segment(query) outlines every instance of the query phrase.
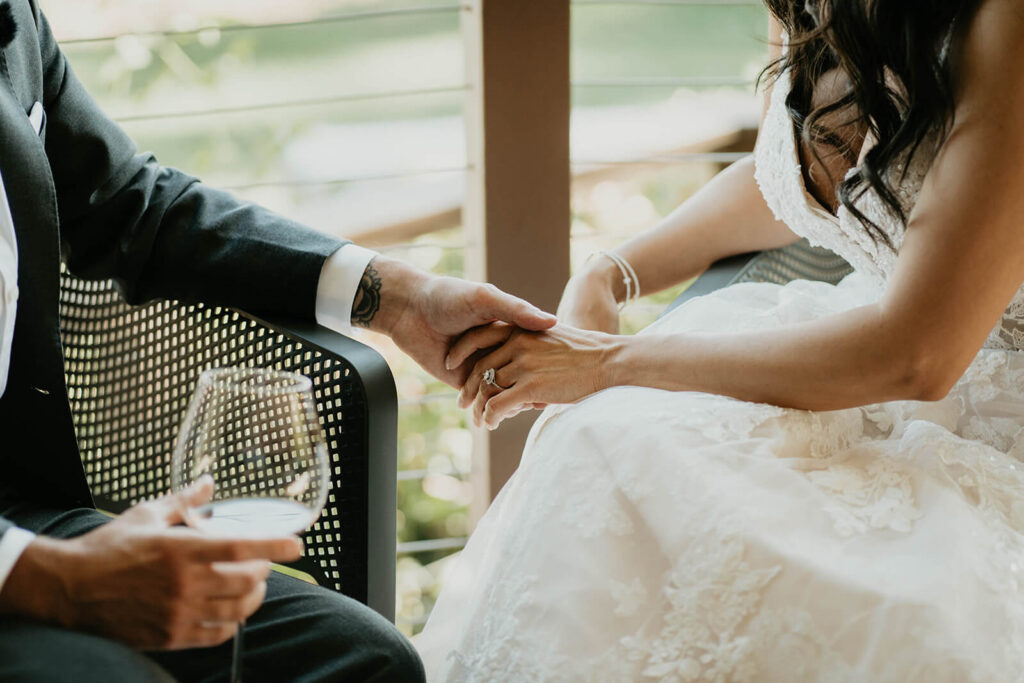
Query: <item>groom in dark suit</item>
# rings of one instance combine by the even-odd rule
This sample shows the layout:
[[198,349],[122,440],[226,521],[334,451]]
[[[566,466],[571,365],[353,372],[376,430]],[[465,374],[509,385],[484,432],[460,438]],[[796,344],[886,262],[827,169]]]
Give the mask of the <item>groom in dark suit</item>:
[[246,670],[263,680],[418,681],[424,676],[417,655],[391,624],[361,605],[323,589],[269,572],[269,562],[294,559],[300,551],[297,539],[212,540],[178,525],[187,499],[209,494],[195,489],[139,506],[111,522],[94,510],[79,456],[65,385],[58,317],[59,268],[62,260],[79,277],[115,278],[129,303],[162,297],[234,306],[258,313],[301,316],[344,329],[350,321],[384,332],[432,373],[455,385],[464,378],[442,367],[450,342],[467,329],[499,318],[535,330],[555,324],[551,317],[493,287],[433,276],[319,233],[206,186],[136,150],[124,133],[102,114],[69,67],[34,0],[11,0],[0,4],[0,279],[3,290],[0,324],[0,538],[0,680],[81,681],[224,680],[230,659],[226,644],[239,620],[246,618]]

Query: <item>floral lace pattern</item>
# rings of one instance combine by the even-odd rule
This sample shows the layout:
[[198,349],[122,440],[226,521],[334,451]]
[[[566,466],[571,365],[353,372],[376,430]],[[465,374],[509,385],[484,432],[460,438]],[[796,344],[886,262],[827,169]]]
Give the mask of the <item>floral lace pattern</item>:
[[751,680],[756,673],[750,639],[744,631],[748,618],[757,611],[763,590],[781,570],[781,565],[753,569],[744,558],[743,545],[737,538],[727,538],[698,547],[692,557],[671,572],[661,597],[669,607],[655,635],[637,634],[622,638],[628,660],[642,662],[641,677],[663,681],[713,681],[717,683],[738,680]]

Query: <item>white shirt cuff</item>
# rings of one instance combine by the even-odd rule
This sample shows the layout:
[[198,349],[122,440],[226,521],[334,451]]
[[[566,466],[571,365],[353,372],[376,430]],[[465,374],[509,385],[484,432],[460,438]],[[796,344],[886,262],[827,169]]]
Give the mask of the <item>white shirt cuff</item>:
[[17,527],[10,527],[0,539],[0,590],[2,590],[7,578],[25,549],[35,537],[33,533]]
[[351,313],[361,278],[371,260],[378,255],[378,253],[351,243],[343,246],[333,253],[324,263],[318,283],[315,311],[317,323],[347,336],[352,336]]

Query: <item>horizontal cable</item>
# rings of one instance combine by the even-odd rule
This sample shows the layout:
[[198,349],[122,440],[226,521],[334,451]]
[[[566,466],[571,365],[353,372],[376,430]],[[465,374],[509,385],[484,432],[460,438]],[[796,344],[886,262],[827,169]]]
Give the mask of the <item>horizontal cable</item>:
[[453,469],[436,470],[424,469],[414,469],[410,470],[399,470],[397,477],[399,481],[412,481],[421,480],[432,475],[445,475],[460,478],[469,476],[471,472]]
[[658,155],[633,159],[603,160],[583,160],[570,162],[574,166],[599,166],[622,165],[665,164],[692,163],[731,163],[742,159],[750,155],[750,152],[710,152],[708,153],[687,153],[672,155]]
[[361,176],[351,176],[339,178],[319,180],[279,180],[263,181],[230,185],[217,185],[221,189],[238,191],[272,187],[290,187],[297,188],[340,185],[349,183],[399,179],[423,176],[467,172],[473,169],[472,165],[457,167],[402,171],[384,174],[373,174]]
[[424,242],[422,243],[404,243],[375,247],[376,251],[383,253],[405,250],[426,249],[461,250],[466,250],[478,246],[473,243],[440,243]]
[[658,76],[634,77],[612,78],[582,79],[572,80],[571,86],[577,88],[639,88],[668,87],[679,88],[688,87],[692,88],[721,87],[751,87],[756,83],[748,77],[736,76],[696,76],[692,77]]
[[447,13],[471,9],[466,3],[441,5],[355,12],[326,16],[311,20],[257,24],[208,25],[189,29],[175,30],[161,30],[137,32],[130,32],[119,34],[70,39],[59,41],[62,46],[113,41],[124,35],[167,37],[173,37],[198,34],[207,31],[234,32],[241,31],[299,27],[403,16]]
[[739,6],[764,7],[764,3],[756,0],[571,0],[571,6],[616,6],[620,7],[639,6]]
[[452,549],[461,549],[466,545],[467,537],[453,537],[445,538],[397,543],[397,554],[401,555]]
[[360,93],[351,93],[332,97],[250,104],[228,107],[147,114],[116,116],[116,120],[121,123],[185,118],[227,114],[243,113],[297,107],[317,106],[358,101],[464,92],[470,89],[469,85],[442,86],[431,88]]
[[[475,170],[473,165],[457,167],[404,171],[384,174],[374,174],[362,176],[349,176],[340,178],[319,180],[280,180],[262,181],[229,185],[217,185],[221,189],[232,191],[244,191],[253,189],[286,187],[291,188],[299,188],[340,185],[351,183],[401,179],[423,176],[463,173]],[[573,166],[581,166],[632,165],[650,163],[674,163],[691,162],[714,163],[729,163],[741,159],[749,154],[747,151],[738,153],[687,153],[676,155],[664,155],[644,158],[621,160],[590,160],[572,161]],[[437,247],[446,248],[466,248],[467,244],[428,244],[406,243],[397,245],[389,245],[378,250],[391,249]]]

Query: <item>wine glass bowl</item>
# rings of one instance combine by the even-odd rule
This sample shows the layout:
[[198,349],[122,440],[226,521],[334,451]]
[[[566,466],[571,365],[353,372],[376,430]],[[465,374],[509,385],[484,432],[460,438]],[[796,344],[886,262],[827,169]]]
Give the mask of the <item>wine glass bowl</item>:
[[212,501],[186,512],[187,523],[205,534],[238,537],[275,537],[302,532],[318,517],[326,500],[329,481],[328,460],[325,434],[316,412],[311,382],[307,377],[295,373],[261,368],[214,368],[202,372],[179,434],[172,460],[172,487],[177,491],[208,475],[215,481]]
[[[310,379],[300,374],[271,369],[234,367],[203,370],[177,437],[171,465],[172,489],[179,491],[209,476],[214,484],[211,500],[186,510],[183,517],[190,526],[207,535],[235,538],[277,538],[302,532],[317,519],[326,501],[329,480],[328,457],[325,433],[317,415]],[[232,652],[231,683],[241,683],[244,621],[236,632]]]

